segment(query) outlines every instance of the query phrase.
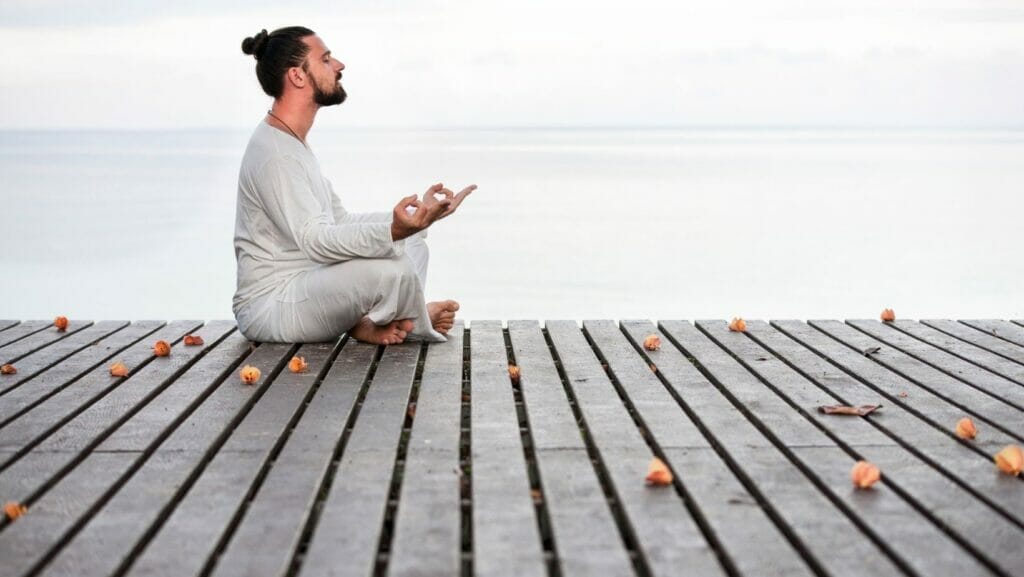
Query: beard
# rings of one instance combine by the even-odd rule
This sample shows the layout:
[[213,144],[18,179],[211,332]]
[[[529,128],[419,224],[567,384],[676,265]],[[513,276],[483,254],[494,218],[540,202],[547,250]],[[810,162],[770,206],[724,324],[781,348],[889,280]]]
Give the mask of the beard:
[[345,101],[347,94],[341,85],[337,83],[334,84],[331,90],[327,91],[323,90],[318,83],[314,81],[313,83],[314,101],[321,106],[327,106],[338,105]]

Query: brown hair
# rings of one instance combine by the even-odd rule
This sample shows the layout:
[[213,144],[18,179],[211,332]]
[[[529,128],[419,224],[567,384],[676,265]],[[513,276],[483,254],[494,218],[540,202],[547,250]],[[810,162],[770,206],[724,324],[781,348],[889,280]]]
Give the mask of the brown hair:
[[293,26],[278,29],[268,34],[265,29],[254,36],[245,38],[241,46],[243,53],[254,56],[257,62],[256,67],[257,77],[264,92],[275,99],[283,94],[285,72],[290,68],[303,65],[310,48],[302,39],[314,35],[313,31],[305,27]]

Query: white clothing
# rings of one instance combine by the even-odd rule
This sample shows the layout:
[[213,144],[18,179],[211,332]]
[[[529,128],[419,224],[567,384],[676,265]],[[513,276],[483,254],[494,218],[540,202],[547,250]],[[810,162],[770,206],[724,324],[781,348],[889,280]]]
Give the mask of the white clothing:
[[239,177],[234,245],[238,267],[237,287],[232,306],[241,334],[257,342],[321,342],[337,338],[366,315],[378,326],[399,319],[410,319],[416,324],[409,337],[435,342],[447,340],[432,328],[423,295],[429,253],[423,239],[425,232],[401,241],[391,241],[391,212],[350,214],[342,206],[329,181],[321,175],[317,159],[304,143],[262,121],[254,131],[242,161]]

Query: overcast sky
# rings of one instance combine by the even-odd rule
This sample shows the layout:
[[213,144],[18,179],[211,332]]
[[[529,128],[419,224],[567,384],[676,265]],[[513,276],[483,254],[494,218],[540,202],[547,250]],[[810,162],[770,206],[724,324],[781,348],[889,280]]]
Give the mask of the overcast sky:
[[315,29],[344,64],[348,103],[319,117],[320,126],[456,127],[460,126],[837,126],[1024,127],[1024,2],[1003,0],[853,1],[812,0],[750,1],[549,0],[544,2],[496,0],[452,1],[311,1],[143,0],[133,1],[1,0],[0,5],[0,128],[41,127],[119,128],[251,127],[269,104],[255,80],[253,59],[240,53],[240,40],[260,30],[298,24]]

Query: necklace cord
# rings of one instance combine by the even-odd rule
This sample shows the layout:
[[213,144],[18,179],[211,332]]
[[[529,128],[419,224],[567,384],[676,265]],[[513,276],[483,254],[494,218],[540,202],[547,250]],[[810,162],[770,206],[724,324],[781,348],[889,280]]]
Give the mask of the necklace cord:
[[279,122],[287,129],[290,134],[305,145],[305,142],[292,130],[290,126],[268,109],[267,114]]

